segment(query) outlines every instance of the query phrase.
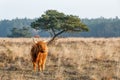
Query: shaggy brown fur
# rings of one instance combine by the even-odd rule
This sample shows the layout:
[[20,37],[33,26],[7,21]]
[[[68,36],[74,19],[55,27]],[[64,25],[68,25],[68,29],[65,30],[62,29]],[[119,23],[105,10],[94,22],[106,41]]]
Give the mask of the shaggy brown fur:
[[47,43],[43,41],[38,41],[37,43],[32,46],[31,51],[31,56],[33,64],[34,69],[36,72],[36,65],[38,65],[38,70],[41,71],[42,70],[43,71],[45,67],[46,57],[47,59],[48,50]]

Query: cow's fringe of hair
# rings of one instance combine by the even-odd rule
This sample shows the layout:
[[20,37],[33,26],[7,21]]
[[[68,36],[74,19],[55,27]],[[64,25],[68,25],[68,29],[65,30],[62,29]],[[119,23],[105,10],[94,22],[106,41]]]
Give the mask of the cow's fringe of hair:
[[36,59],[39,53],[39,50],[36,44],[32,46],[31,52],[31,56]]

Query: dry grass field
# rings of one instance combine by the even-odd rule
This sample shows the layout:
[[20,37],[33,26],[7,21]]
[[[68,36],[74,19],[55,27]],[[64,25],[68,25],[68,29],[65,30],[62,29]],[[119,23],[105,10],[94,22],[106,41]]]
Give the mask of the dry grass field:
[[0,38],[0,80],[120,80],[120,38],[64,38],[56,40],[52,45],[49,45],[49,54],[47,58],[45,71],[41,72],[35,72],[34,73],[30,55],[30,50],[33,43],[32,39],[30,38]]

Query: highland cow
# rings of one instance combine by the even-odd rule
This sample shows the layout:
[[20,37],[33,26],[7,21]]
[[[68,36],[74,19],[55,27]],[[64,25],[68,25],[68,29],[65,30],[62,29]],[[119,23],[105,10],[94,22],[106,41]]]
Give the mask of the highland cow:
[[33,64],[34,71],[36,71],[36,68],[38,64],[38,71],[43,71],[45,68],[45,64],[48,53],[48,50],[47,43],[43,41],[39,41],[37,42],[32,46],[31,51],[31,56]]

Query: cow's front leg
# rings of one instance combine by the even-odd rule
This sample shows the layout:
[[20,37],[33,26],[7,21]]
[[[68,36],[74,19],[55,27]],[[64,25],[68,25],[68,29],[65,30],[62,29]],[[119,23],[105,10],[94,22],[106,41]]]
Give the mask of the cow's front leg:
[[43,70],[41,68],[41,62],[39,60],[38,65],[38,71],[39,71]]
[[47,55],[47,54],[44,54],[42,58],[42,62],[41,66],[42,72],[45,68],[45,66]]

